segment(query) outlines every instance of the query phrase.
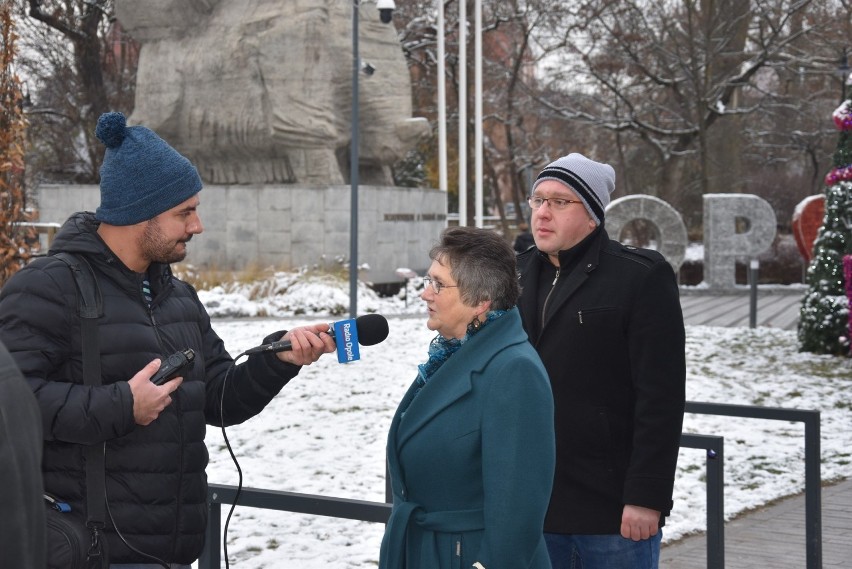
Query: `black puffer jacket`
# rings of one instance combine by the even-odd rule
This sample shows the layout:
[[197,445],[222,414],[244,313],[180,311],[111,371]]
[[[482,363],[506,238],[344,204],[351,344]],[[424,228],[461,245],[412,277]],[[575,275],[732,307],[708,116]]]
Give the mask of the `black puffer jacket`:
[[[85,475],[82,445],[106,441],[106,487],[109,511],[118,530],[134,548],[168,562],[193,563],[202,548],[207,517],[205,425],[238,424],[259,413],[300,368],[279,361],[271,352],[253,356],[232,370],[232,361],[193,288],[173,276],[168,265],[153,265],[149,271],[154,299],[150,311],[141,294],[141,276],[127,269],[96,234],[97,223],[89,212],[72,215],[57,235],[50,253],[67,251],[86,256],[96,272],[104,300],[104,316],[98,321],[103,385],[95,388],[82,386],[81,335],[77,316],[75,283],[66,264],[50,257],[35,260],[12,277],[0,292],[0,336],[35,393],[42,413],[44,436],[43,472],[46,491],[67,500],[73,507],[84,510]],[[198,354],[172,402],[152,424],[142,427],[134,422],[132,395],[127,381],[153,359],[190,347]],[[127,548],[108,522],[111,559],[113,563],[151,562]],[[224,384],[226,388],[222,421],[219,404]],[[267,338],[278,340],[280,332]]]

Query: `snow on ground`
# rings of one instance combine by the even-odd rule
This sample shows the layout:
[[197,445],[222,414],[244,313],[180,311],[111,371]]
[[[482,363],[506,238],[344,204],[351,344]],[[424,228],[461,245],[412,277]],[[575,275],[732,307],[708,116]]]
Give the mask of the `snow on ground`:
[[[374,501],[384,501],[384,445],[392,413],[414,375],[416,364],[423,362],[433,333],[425,327],[425,317],[415,279],[410,282],[408,304],[400,297],[380,298],[364,286],[359,292],[358,313],[377,312],[389,318],[390,334],[382,344],[362,348],[360,361],[342,365],[331,355],[304,369],[262,413],[244,424],[227,428],[227,436],[243,472],[243,486]],[[798,352],[795,333],[771,328],[725,328],[691,326],[687,328],[687,400],[821,411],[822,480],[827,481],[852,476],[852,379],[848,360]],[[227,537],[231,565],[242,568],[367,568],[376,566],[383,524],[262,510],[239,506],[232,517]],[[720,435],[725,437],[725,509],[727,518],[804,489],[804,429],[801,423],[687,414],[683,432]],[[214,326],[233,356],[259,343],[267,333],[313,321],[333,321],[348,317],[348,284],[325,276],[320,279],[281,273],[263,284],[235,285],[199,292],[214,319]],[[664,541],[673,540],[704,528],[706,519],[705,452],[697,449],[681,449],[675,488],[675,507],[664,531]],[[239,477],[220,430],[211,428],[206,437],[211,456],[209,482],[236,485]]]

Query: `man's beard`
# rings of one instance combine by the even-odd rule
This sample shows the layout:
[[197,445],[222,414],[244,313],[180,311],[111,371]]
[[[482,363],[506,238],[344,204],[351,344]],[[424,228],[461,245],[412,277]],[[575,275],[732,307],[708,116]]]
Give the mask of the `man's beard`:
[[152,219],[148,223],[143,234],[140,239],[140,247],[147,259],[151,262],[169,264],[183,261],[186,256],[186,246],[181,250],[177,250],[180,243],[188,243],[192,237],[191,235],[184,240],[174,242],[164,239],[159,224],[156,219]]

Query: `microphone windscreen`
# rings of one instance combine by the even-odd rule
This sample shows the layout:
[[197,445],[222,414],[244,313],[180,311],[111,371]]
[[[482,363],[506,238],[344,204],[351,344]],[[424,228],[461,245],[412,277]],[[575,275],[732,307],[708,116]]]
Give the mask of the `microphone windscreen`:
[[356,318],[356,324],[358,336],[358,342],[360,345],[369,346],[377,344],[385,340],[389,333],[389,327],[387,319],[383,316],[378,314],[366,314]]

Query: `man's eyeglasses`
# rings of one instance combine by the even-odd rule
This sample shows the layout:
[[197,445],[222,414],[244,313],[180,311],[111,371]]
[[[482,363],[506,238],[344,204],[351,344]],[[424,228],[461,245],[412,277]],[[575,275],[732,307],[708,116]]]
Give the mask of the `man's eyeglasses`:
[[428,276],[424,276],[423,281],[427,286],[431,285],[432,288],[436,294],[440,294],[441,290],[445,288],[457,288],[459,285],[446,285],[439,282]]
[[548,202],[551,209],[558,210],[562,210],[571,204],[582,204],[583,202],[575,200],[560,198],[545,198],[538,196],[531,196],[528,200],[530,207],[537,210],[546,202]]

